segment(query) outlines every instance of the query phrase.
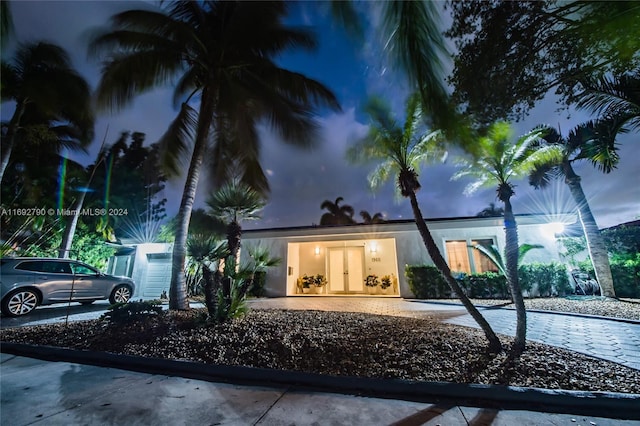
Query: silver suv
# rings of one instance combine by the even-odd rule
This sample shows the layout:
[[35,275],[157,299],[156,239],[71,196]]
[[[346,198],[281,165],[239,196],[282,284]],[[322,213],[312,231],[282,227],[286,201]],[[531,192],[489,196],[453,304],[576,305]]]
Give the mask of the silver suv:
[[27,314],[38,306],[71,301],[79,302],[83,304],[90,304],[97,300],[108,299],[111,303],[126,302],[131,298],[135,289],[135,284],[130,278],[107,275],[88,265],[78,261],[67,259],[45,258],[1,258],[0,263],[1,310],[4,315],[11,316],[18,316]]

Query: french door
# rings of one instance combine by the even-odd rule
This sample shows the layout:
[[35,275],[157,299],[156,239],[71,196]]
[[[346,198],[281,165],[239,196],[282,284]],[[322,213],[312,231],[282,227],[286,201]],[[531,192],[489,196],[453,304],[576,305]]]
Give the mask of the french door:
[[328,268],[329,272],[328,289],[329,293],[360,293],[364,292],[364,247],[341,247],[339,248],[328,248]]

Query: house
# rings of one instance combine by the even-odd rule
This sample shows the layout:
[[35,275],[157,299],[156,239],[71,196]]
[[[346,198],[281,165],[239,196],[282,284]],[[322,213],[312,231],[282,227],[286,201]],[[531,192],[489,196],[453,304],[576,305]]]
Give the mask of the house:
[[[322,274],[328,282],[316,296],[347,295],[363,295],[369,293],[364,283],[368,275],[390,276],[395,284],[390,292],[379,297],[413,297],[404,274],[405,265],[433,264],[413,220],[401,220],[377,224],[362,224],[338,226],[317,226],[248,230],[243,232],[243,259],[248,256],[246,248],[257,245],[267,246],[272,256],[282,259],[281,265],[269,269],[266,276],[265,288],[267,296],[274,297],[307,295],[300,286],[301,277]],[[475,244],[496,245],[500,251],[504,251],[505,239],[502,217],[466,217],[427,220],[431,234],[452,271],[471,273],[495,270],[495,265],[479,252],[468,246]],[[554,215],[552,223],[547,215],[517,215],[519,243],[542,244],[544,249],[531,251],[527,256],[527,262],[543,262],[560,261],[555,236],[558,231],[558,223],[568,224],[576,222],[575,214]]]

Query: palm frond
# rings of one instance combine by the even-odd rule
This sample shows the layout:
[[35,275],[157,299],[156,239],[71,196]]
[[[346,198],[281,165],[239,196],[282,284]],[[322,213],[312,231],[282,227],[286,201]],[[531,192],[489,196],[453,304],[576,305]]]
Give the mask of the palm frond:
[[181,108],[178,114],[159,141],[159,147],[161,162],[164,169],[169,175],[179,175],[181,171],[180,162],[185,160],[189,152],[189,148],[193,142],[195,135],[198,118],[198,114],[193,108],[186,104],[182,104]]
[[265,200],[259,193],[243,183],[237,181],[233,181],[224,185],[212,194],[207,201],[210,213],[212,216],[224,219],[230,222],[236,222],[243,220],[259,219],[259,211],[263,209],[266,204]]

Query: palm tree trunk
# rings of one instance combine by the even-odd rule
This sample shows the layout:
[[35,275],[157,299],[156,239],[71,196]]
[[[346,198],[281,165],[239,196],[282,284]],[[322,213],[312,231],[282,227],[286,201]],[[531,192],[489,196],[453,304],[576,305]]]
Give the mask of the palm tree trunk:
[[66,225],[59,251],[58,258],[69,258],[71,250],[72,244],[75,234],[76,229],[80,214],[86,194],[86,192],[81,192],[72,210],[72,216],[68,221]]
[[596,279],[600,286],[602,296],[616,298],[613,282],[608,254],[604,240],[601,235],[594,217],[590,209],[588,202],[581,186],[581,178],[574,171],[570,163],[566,161],[563,165],[563,170],[565,177],[565,182],[568,186],[578,208],[578,215],[583,228],[587,244],[587,249],[594,267]]
[[522,292],[518,278],[518,254],[519,250],[517,226],[515,218],[509,198],[504,199],[504,220],[506,241],[505,252],[505,265],[507,281],[510,289],[515,306],[517,319],[516,334],[512,352],[515,356],[521,354],[525,348],[526,340],[526,312]]
[[450,269],[438,248],[429,230],[420,210],[415,193],[416,192],[410,191],[409,196],[416,224],[420,233],[428,253],[435,265],[468,312],[476,322],[480,326],[489,342],[489,350],[493,353],[499,353],[502,349],[501,343],[497,336],[487,321],[471,302],[451,273]]
[[20,101],[17,105],[16,109],[9,123],[6,136],[3,142],[0,163],[0,181],[1,183],[11,155],[13,147],[15,143],[16,133],[26,108],[26,101]]
[[199,177],[205,154],[210,127],[213,119],[214,101],[209,94],[209,90],[205,88],[202,93],[201,104],[198,119],[198,125],[193,152],[188,171],[177,219],[177,226],[172,255],[172,273],[171,278],[169,308],[173,310],[189,310],[187,295],[187,289],[184,271],[187,251],[186,245],[191,214],[195,198]]

